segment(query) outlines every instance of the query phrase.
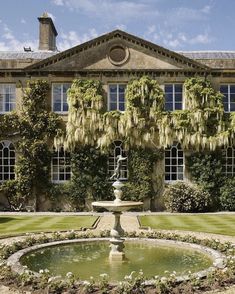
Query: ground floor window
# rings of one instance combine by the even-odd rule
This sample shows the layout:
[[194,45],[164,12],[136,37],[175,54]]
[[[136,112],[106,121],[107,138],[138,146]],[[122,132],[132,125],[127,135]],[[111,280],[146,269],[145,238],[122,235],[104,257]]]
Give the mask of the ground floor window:
[[173,145],[166,149],[165,150],[165,181],[169,182],[173,181],[182,180],[184,179],[184,154],[182,149],[179,143],[174,143]]
[[9,180],[15,179],[15,149],[13,144],[9,141],[3,141],[1,142],[0,143],[0,182],[4,181]]
[[62,182],[67,181],[71,179],[71,165],[70,154],[67,152],[62,148],[58,149],[60,150],[54,151],[54,153],[52,159],[51,173],[52,175],[52,182]]
[[[108,164],[108,173],[110,178],[113,174],[117,164],[117,157],[118,155],[122,155],[123,157],[127,157],[127,153],[124,149],[123,147],[123,143],[120,141],[115,141],[114,144],[113,142],[112,151],[109,157]],[[127,159],[123,161],[122,160],[121,171],[121,175],[120,179],[123,180],[127,180],[128,176],[128,168]]]
[[235,148],[230,146],[225,149],[222,150],[223,162],[223,172],[228,176],[234,176],[235,174]]

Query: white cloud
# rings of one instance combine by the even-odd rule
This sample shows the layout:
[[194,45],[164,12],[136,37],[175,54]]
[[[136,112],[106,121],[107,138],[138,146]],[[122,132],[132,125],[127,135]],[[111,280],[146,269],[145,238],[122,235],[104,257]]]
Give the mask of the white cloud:
[[203,13],[208,14],[211,12],[211,6],[209,5],[205,5],[207,6],[204,6],[201,10]]
[[121,24],[115,26],[117,27],[115,28],[125,31],[127,27],[125,26],[127,25]]
[[26,24],[26,20],[23,18],[19,21],[23,24]]
[[63,6],[64,4],[63,0],[55,0],[51,1],[56,5],[59,6]]
[[126,21],[130,21],[133,19],[139,19],[144,17],[151,18],[155,17],[159,15],[158,11],[152,7],[153,5],[151,1],[147,1],[141,0],[142,1],[126,0],[122,0],[118,1],[114,0],[95,0],[97,1],[91,0],[51,0],[54,4],[62,6],[63,5],[73,11],[79,11],[80,13],[89,17],[96,17],[101,19],[104,21],[115,22]]
[[91,29],[89,29],[87,33],[83,34],[82,36],[78,36],[78,35],[75,31],[71,31],[64,33],[63,31],[61,34],[60,39],[57,44],[58,50],[62,51],[80,44],[85,42],[98,36],[98,35],[95,29],[93,28]]
[[0,37],[1,35],[0,42],[0,51],[23,51],[23,47],[30,47],[33,49],[31,50],[36,50],[38,46],[38,40],[31,40],[29,39],[21,40],[17,38],[9,27],[5,24],[4,23],[1,30],[0,28]]

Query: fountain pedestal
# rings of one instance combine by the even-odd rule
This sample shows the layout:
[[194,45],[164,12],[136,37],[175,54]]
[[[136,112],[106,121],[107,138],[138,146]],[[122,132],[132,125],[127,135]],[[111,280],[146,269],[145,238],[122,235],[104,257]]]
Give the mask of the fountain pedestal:
[[141,202],[127,201],[123,201],[121,200],[123,192],[121,188],[125,185],[117,179],[112,185],[114,188],[115,201],[100,201],[94,202],[91,204],[95,207],[101,207],[106,209],[112,212],[115,218],[114,226],[111,230],[110,235],[111,236],[110,241],[110,248],[111,248],[109,256],[110,261],[121,261],[125,260],[125,254],[123,250],[125,246],[124,245],[124,238],[122,238],[124,235],[124,231],[121,225],[120,221],[120,217],[123,211],[127,211],[133,208],[138,207],[143,205],[143,203]]

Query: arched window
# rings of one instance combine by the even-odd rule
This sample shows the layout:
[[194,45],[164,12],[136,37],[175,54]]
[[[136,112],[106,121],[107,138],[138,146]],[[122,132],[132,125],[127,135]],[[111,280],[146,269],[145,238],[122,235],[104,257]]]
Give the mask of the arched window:
[[4,141],[0,142],[0,182],[4,181],[9,180],[15,179],[15,150],[14,146],[11,142],[7,141]]
[[70,154],[63,149],[63,148],[58,149],[60,150],[54,151],[54,153],[52,159],[52,165],[51,170],[52,178],[52,182],[62,182],[67,181],[71,179],[71,167]]
[[[113,150],[109,157],[108,166],[109,177],[111,177],[113,174],[117,164],[117,157],[118,155],[122,155],[123,157],[127,157],[127,153],[126,152],[123,148],[123,145],[121,141],[114,141],[113,146]],[[123,180],[127,180],[128,176],[128,172],[127,159],[123,161],[122,160],[121,171],[121,175],[120,179]]]
[[228,176],[234,176],[235,174],[235,148],[231,146],[230,146],[225,149],[222,150],[223,162],[223,172]]
[[182,149],[179,143],[175,143],[170,147],[166,149],[165,150],[165,181],[169,181],[168,182],[172,181],[183,180],[184,178],[184,154]]

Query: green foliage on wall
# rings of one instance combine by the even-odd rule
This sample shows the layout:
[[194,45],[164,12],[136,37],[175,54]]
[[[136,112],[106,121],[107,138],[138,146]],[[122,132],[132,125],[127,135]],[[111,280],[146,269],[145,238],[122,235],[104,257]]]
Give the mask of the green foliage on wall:
[[195,153],[191,155],[187,158],[187,165],[191,175],[193,181],[202,187],[206,191],[210,193],[212,201],[213,201],[211,209],[219,209],[219,202],[220,188],[224,182],[224,175],[222,171],[222,162],[221,160],[222,156],[221,152],[217,151],[218,152],[212,152],[204,154],[202,153]]
[[[50,141],[55,136],[60,125],[60,120],[56,114],[48,111],[46,102],[49,86],[46,81],[38,80],[33,81],[28,81],[27,86],[23,91],[22,108],[20,115],[18,117],[18,123],[17,130],[19,130],[18,136],[17,151],[19,152],[19,156],[17,160],[15,172],[16,174],[16,180],[6,183],[0,188],[5,191],[10,203],[12,207],[19,208],[22,203],[27,203],[30,199],[34,201],[35,209],[37,209],[37,201],[41,193],[46,193],[51,184],[50,181],[49,171],[51,159],[51,154],[49,150],[49,145]],[[4,119],[7,120],[7,114]]]
[[163,150],[135,148],[128,151],[128,168],[129,176],[124,189],[124,195],[125,199],[132,200],[143,200],[148,197],[153,198],[155,194],[153,187],[153,174],[154,167],[160,159],[162,159],[164,154]]
[[97,146],[103,149],[107,149],[113,141],[118,139],[124,142],[126,149],[138,146],[145,148],[157,146],[159,148],[163,148],[173,144],[174,140],[178,140],[185,149],[204,150],[202,149],[214,150],[218,147],[227,146],[233,141],[235,128],[235,118],[234,114],[229,115],[224,113],[222,99],[222,95],[214,90],[210,82],[203,78],[191,78],[185,81],[184,85],[185,93],[185,105],[187,109],[183,110],[178,110],[170,112],[164,111],[164,94],[157,81],[147,76],[140,77],[142,78],[132,80],[128,84],[125,92],[126,106],[125,112],[114,111],[110,112],[105,112],[104,108],[105,100],[102,94],[102,90],[100,82],[89,80],[75,80],[69,93],[69,114],[66,135],[62,138],[57,138],[57,144],[63,142],[71,150],[75,148],[76,144]]

